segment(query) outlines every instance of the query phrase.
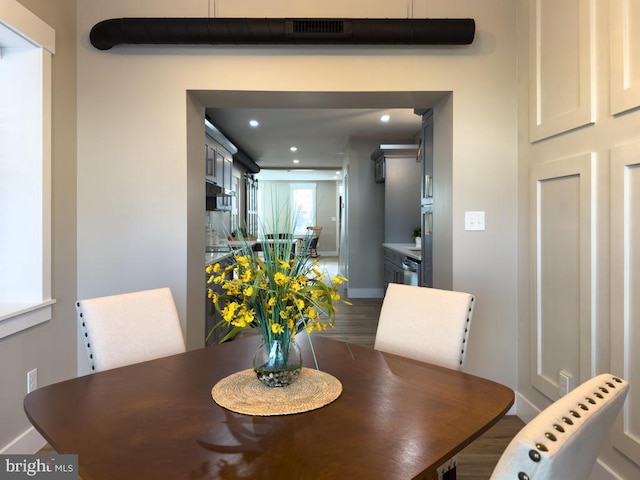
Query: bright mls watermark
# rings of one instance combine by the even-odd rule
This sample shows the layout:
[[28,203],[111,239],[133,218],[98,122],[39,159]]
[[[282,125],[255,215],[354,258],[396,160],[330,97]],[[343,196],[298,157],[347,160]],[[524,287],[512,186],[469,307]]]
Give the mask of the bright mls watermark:
[[78,455],[0,455],[0,480],[44,479],[51,480],[78,480]]

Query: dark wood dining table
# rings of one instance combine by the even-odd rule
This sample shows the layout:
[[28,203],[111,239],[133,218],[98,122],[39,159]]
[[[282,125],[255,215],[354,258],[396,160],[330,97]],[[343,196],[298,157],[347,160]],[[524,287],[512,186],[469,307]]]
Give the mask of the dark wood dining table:
[[[169,479],[331,479],[408,479],[429,477],[438,466],[464,448],[501,418],[515,401],[511,389],[487,379],[320,336],[311,337],[320,370],[335,376],[342,384],[342,393],[335,401],[319,409],[291,415],[251,416],[231,412],[212,401],[211,388],[222,378],[250,367],[260,338],[250,336],[229,342],[168,357],[84,376],[37,389],[24,398],[24,408],[29,420],[59,454],[78,454],[80,474],[84,480]],[[298,335],[305,366],[315,366],[306,335]]]

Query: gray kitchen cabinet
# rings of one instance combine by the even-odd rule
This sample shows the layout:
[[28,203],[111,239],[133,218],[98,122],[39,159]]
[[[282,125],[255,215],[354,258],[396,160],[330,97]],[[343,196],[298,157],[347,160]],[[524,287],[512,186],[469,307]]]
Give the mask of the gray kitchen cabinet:
[[205,135],[205,155],[206,175],[207,181],[215,183],[220,188],[220,192],[217,196],[216,203],[216,210],[231,210],[233,203],[233,197],[235,193],[233,185],[233,160],[232,153],[224,147],[211,136]]
[[384,277],[385,291],[389,283],[397,283],[401,284],[404,283],[404,275],[403,264],[404,256],[400,253],[392,249],[384,247]]

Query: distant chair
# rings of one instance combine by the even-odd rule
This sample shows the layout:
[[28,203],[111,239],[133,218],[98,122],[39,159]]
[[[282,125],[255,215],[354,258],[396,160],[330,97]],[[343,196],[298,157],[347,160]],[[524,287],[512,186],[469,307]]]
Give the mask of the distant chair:
[[101,371],[184,352],[186,349],[177,311],[170,289],[165,288],[80,300],[76,304],[78,319],[93,371]]
[[602,374],[587,381],[550,405],[525,426],[512,440],[505,450],[494,470],[490,480],[583,480],[588,478],[602,446],[624,402],[629,386],[627,382],[610,374]]
[[[374,344],[375,349],[420,361],[435,364],[457,370],[463,369],[466,354],[468,338],[474,303],[474,296],[469,293],[390,283],[385,294],[381,311]],[[441,479],[445,473],[455,468],[457,464],[457,455],[437,469],[437,477]]]
[[318,226],[308,226],[307,228],[308,236],[307,234],[308,240],[308,252],[311,257],[316,258],[319,256],[317,251],[317,247],[322,229],[324,227]]

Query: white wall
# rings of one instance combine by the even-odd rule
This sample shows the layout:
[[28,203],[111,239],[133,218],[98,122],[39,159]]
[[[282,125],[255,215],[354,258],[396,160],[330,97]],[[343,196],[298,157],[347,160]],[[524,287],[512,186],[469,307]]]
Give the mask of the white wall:
[[639,272],[640,214],[637,198],[640,186],[640,34],[637,2],[580,0],[571,2],[531,0],[519,4],[519,30],[528,34],[519,38],[519,125],[521,174],[518,179],[520,212],[519,300],[518,391],[531,416],[560,396],[559,373],[568,372],[575,385],[605,371],[625,377],[632,385],[628,400],[591,478],[640,478],[640,402],[635,388],[640,380],[640,360],[637,351],[640,316],[637,307],[640,290]]
[[[320,91],[325,92],[363,91],[406,92],[453,91],[453,287],[475,293],[478,299],[469,353],[469,370],[515,387],[516,241],[516,157],[515,6],[508,0],[468,1],[414,2],[414,13],[436,17],[468,16],[477,19],[477,39],[471,47],[453,48],[421,47],[339,47],[220,47],[216,48],[124,47],[101,53],[88,44],[88,32],[95,23],[108,18],[134,16],[207,16],[209,7],[205,1],[148,1],[141,2],[88,0],[79,3],[78,146],[78,296],[101,295],[164,285],[172,287],[182,321],[197,323],[203,306],[187,305],[187,279],[201,274],[186,265],[196,265],[202,250],[188,247],[187,206],[187,164],[186,99],[188,90],[261,91],[268,102],[270,92]],[[318,15],[367,17],[406,16],[406,1],[364,2],[296,2],[242,3],[218,0],[214,5],[218,16]],[[487,232],[465,232],[462,227],[465,209],[487,211]],[[399,75],[376,75],[371,72],[403,72]],[[350,180],[358,180],[350,170]]]

